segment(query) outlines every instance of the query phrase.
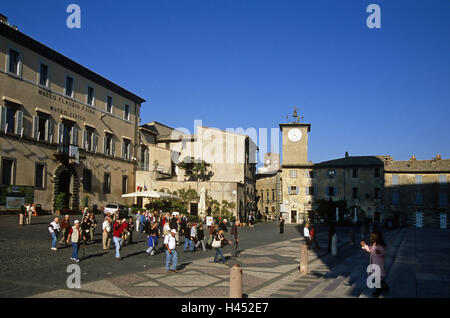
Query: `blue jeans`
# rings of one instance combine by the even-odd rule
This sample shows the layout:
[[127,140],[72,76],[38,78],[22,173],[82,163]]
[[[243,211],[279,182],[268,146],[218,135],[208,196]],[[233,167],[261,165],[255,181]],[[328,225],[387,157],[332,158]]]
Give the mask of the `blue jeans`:
[[184,247],[183,251],[185,252],[188,246],[189,246],[190,251],[192,252],[194,249],[194,244],[193,240],[188,239],[186,238],[185,240]]
[[176,270],[177,268],[177,254],[176,250],[171,250],[172,254],[169,253],[167,249],[166,252],[166,271],[169,271],[170,267],[170,262],[172,262],[172,270]]
[[221,257],[222,263],[226,263],[226,261],[222,251],[222,248],[218,248],[217,247],[216,252],[214,259],[214,262],[216,262],[218,258],[219,254]]
[[122,239],[114,236],[113,238],[116,249],[116,253],[115,256],[116,258],[120,258],[120,250],[122,246]]
[[72,258],[73,258],[77,260],[79,259],[78,256],[78,243],[72,243],[73,251]]
[[55,233],[51,233],[52,241],[52,248],[56,248],[57,242],[57,238]]

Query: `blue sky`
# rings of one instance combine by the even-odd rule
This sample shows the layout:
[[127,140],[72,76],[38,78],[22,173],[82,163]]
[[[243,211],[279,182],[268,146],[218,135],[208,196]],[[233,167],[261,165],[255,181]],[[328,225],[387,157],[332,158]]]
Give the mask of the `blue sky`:
[[[131,91],[147,100],[142,109],[142,123],[155,120],[173,127],[185,127],[193,131],[194,120],[201,119],[204,125],[219,128],[273,128],[293,114],[294,105],[312,128],[309,141],[309,159],[318,162],[343,157],[346,151],[353,155],[391,155],[398,160],[408,160],[413,153],[419,159],[430,159],[437,154],[450,159],[450,0],[369,0],[313,1],[291,0],[150,0],[142,1],[42,0],[38,1],[16,0],[1,3],[0,11],[23,32]],[[82,26],[80,30],[67,29],[66,24],[66,7],[71,3],[79,4],[82,11]],[[381,7],[381,29],[368,29],[366,7],[373,2]]]

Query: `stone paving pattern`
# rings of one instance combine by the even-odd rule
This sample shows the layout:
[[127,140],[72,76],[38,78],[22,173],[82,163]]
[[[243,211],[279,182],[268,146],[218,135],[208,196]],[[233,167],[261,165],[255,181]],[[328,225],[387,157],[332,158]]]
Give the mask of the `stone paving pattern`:
[[[99,297],[134,297],[225,298],[229,297],[229,284],[230,266],[238,263],[243,269],[243,293],[250,298],[318,298],[371,297],[371,291],[366,286],[367,275],[365,271],[369,260],[368,254],[360,249],[358,231],[355,246],[349,243],[349,228],[338,227],[339,253],[335,258],[327,252],[327,227],[317,228],[320,251],[314,249],[309,251],[309,274],[301,275],[298,270],[299,266],[300,245],[304,242],[299,226],[287,224],[285,234],[279,234],[277,223],[259,223],[254,229],[240,228],[240,252],[237,258],[230,258],[231,247],[226,247],[223,252],[228,259],[227,265],[212,263],[215,251],[183,253],[181,244],[177,249],[179,256],[179,273],[166,273],[164,266],[165,253],[149,256],[145,253],[146,237],[136,232],[134,244],[123,247],[122,254],[125,258],[121,261],[114,260],[114,251],[101,251],[101,235],[96,235],[96,243],[80,250],[82,275],[82,289],[68,289],[65,285],[67,277],[66,268],[70,263],[71,248],[63,248],[55,252],[50,250],[50,240],[47,226],[50,216],[34,217],[35,224],[21,227],[15,224],[16,218],[12,216],[0,216],[0,284],[5,287],[0,292],[0,297],[94,298]],[[404,228],[396,230],[383,230],[385,239],[388,244],[386,266],[391,291],[382,297],[449,297],[449,275],[450,235],[448,230]]]

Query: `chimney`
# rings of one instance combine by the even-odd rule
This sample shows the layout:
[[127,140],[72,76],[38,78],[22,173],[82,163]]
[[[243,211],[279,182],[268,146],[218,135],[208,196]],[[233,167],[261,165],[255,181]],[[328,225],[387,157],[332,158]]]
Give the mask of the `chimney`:
[[441,160],[442,159],[440,154],[437,154],[435,158],[437,160]]
[[0,22],[1,22],[5,23],[8,22],[8,18],[4,15],[0,13]]
[[345,158],[349,158],[349,153],[347,151],[345,154]]
[[416,161],[416,156],[414,155],[412,155],[410,159],[412,161]]

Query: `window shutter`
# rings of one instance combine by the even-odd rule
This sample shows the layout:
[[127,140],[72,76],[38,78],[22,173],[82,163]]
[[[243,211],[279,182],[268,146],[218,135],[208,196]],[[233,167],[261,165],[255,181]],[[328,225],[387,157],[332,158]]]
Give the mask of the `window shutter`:
[[334,187],[334,196],[337,196],[337,187]]
[[145,167],[148,171],[149,167],[149,152],[148,148],[147,148],[144,153],[145,158],[144,159]]
[[82,145],[81,145],[85,150],[89,150],[88,148],[87,135],[87,131],[85,130],[83,130],[82,135]]
[[22,134],[23,122],[23,111],[17,111],[16,114],[16,129],[15,133],[18,135],[20,135]]
[[292,187],[288,186],[288,193],[290,196],[291,192],[291,188]]
[[96,134],[95,133],[94,131],[92,138],[93,138],[93,149],[96,154],[97,152],[98,138]]
[[57,142],[58,144],[62,144],[63,142],[63,138],[64,124],[60,123],[58,123],[58,137],[57,135],[58,139]]
[[1,132],[5,132],[6,124],[6,118],[7,108],[5,106],[1,106],[0,109],[0,128]]
[[71,144],[77,146],[78,146],[78,128],[75,126],[72,127],[71,138]]
[[112,157],[115,157],[115,143],[113,139],[111,139],[111,143],[112,147],[111,150],[112,148],[112,155],[111,153]]
[[296,193],[298,196],[299,192],[299,187],[296,187]]
[[46,141],[50,143],[54,142],[53,141],[53,121],[50,119],[46,121]]
[[106,136],[104,136],[103,139],[103,154],[107,155],[106,148],[107,150],[106,140]]
[[121,158],[125,160],[126,159],[125,156],[125,144],[122,140],[121,145],[121,154],[122,152]]
[[39,139],[38,136],[38,129],[39,117],[37,116],[33,116],[33,138],[37,140]]
[[309,187],[306,187],[306,195],[309,195]]

